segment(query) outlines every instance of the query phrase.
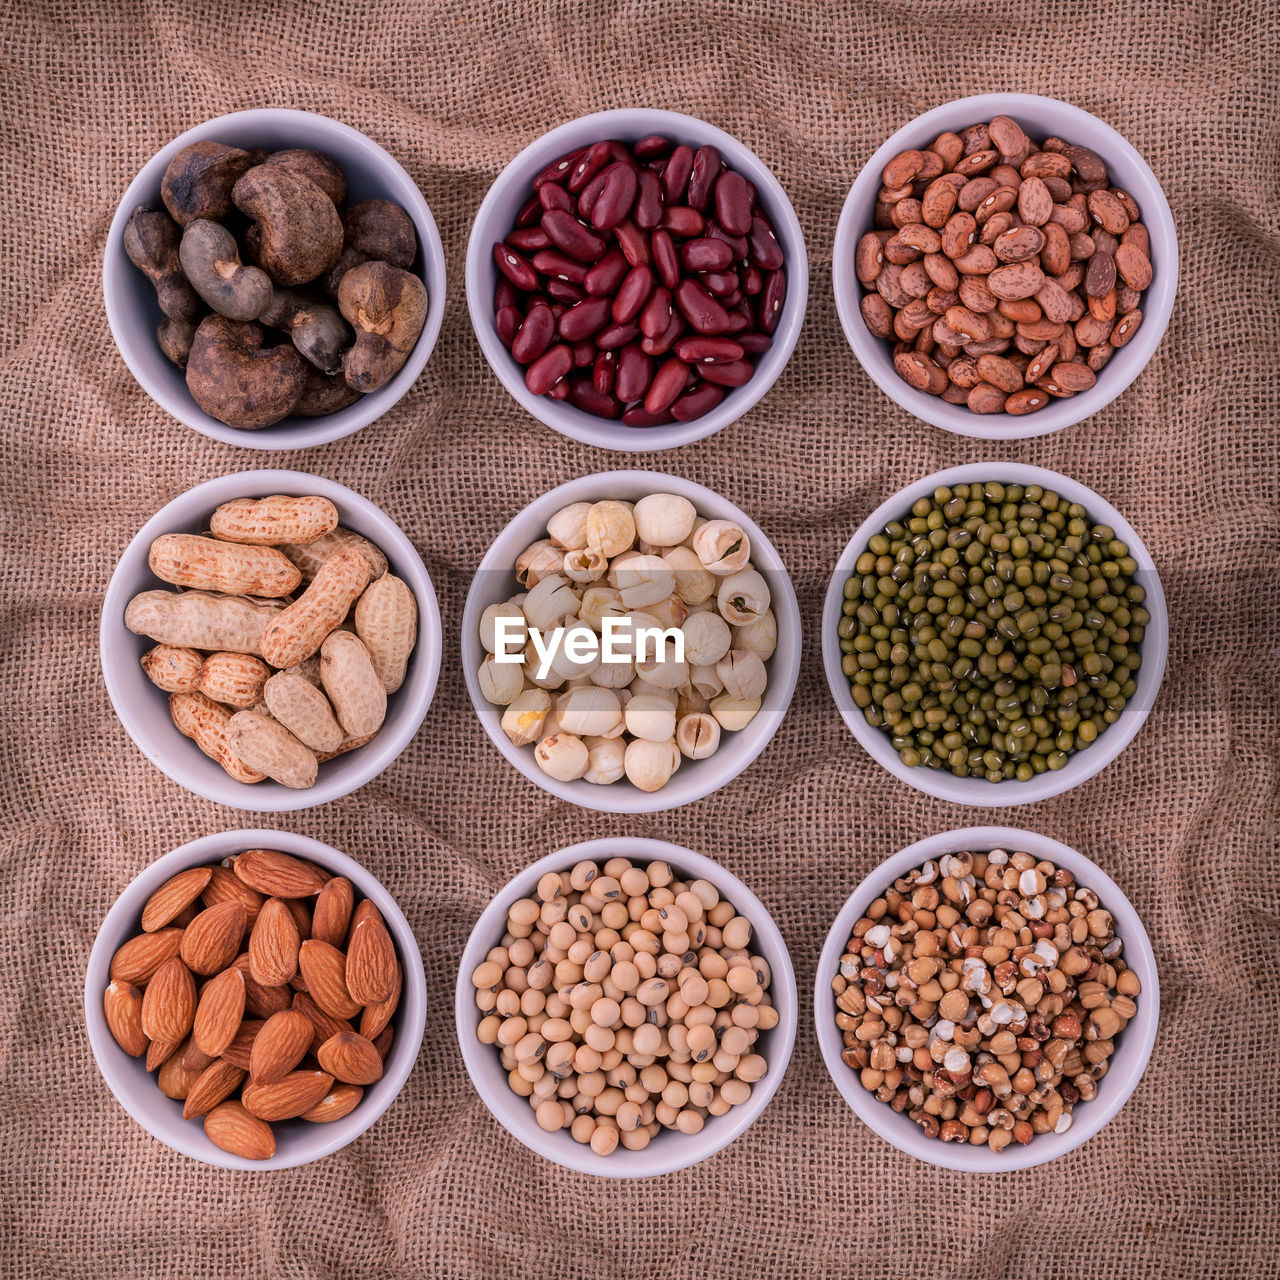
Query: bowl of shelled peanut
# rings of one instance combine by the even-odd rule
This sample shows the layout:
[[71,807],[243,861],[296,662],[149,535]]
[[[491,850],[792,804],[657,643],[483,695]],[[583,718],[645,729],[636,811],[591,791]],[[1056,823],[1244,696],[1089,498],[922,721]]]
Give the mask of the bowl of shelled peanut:
[[1102,870],[1075,850],[1033,832],[999,826],[949,831],[919,841],[885,861],[863,881],[838,914],[821,954],[815,986],[816,1028],[825,1063],[843,1098],[868,1127],[899,1149],[935,1165],[972,1172],[994,1172],[1031,1167],[1055,1159],[1090,1139],[1115,1117],[1142,1080],[1159,1024],[1159,985],[1152,948],[1138,915],[1120,889]]
[[410,741],[430,706],[441,662],[440,621],[433,588],[420,558],[404,533],[365,498],[331,481],[299,472],[267,471],[228,475],[192,489],[168,504],[139,531],[122,556],[103,599],[101,658],[108,691],[124,727],[144,754],[174,781],[209,799],[245,810],[280,811],[317,805],[348,793],[382,772]]

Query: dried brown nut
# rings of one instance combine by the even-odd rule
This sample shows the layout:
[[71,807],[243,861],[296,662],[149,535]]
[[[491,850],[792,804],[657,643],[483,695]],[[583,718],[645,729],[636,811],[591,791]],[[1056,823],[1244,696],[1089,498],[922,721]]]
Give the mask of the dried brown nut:
[[262,315],[272,301],[271,279],[259,268],[242,264],[234,236],[221,224],[198,218],[187,225],[183,232],[180,250],[180,262],[187,279],[203,300],[219,314],[233,320],[250,321]]
[[206,317],[197,330],[187,367],[187,386],[199,407],[216,419],[233,426],[249,428],[266,427],[287,416],[304,391],[307,364],[291,345],[263,349],[263,330],[259,324],[232,321],[216,314]]
[[343,242],[341,254],[332,268],[325,274],[324,285],[327,292],[336,295],[342,277],[349,269],[368,261],[383,261],[405,270],[412,268],[417,252],[417,236],[412,220],[400,206],[390,201],[379,199],[369,199],[352,205],[342,213]]
[[352,332],[335,308],[314,297],[293,289],[277,288],[269,305],[260,315],[262,323],[288,334],[293,344],[305,359],[323,373],[331,375],[342,371],[343,355],[355,340]]
[[262,163],[268,166],[281,166],[309,179],[326,194],[337,208],[346,202],[347,186],[345,175],[340,165],[331,157],[319,151],[299,148],[281,150],[268,155]]
[[415,345],[425,324],[428,302],[427,289],[416,275],[382,261],[364,263],[348,271],[342,278],[338,292],[339,305],[343,315],[356,331],[356,341],[344,358],[345,375],[349,385],[362,393],[369,393],[386,385],[400,369]]
[[277,284],[288,286],[309,282],[329,270],[335,263],[342,248],[342,225],[335,205],[320,187],[290,166],[264,164],[248,170],[236,181],[231,195],[237,208],[256,221],[260,232],[256,254],[258,262]]
[[180,368],[186,369],[196,330],[195,326],[191,321],[166,316],[157,327],[156,334],[158,344],[167,358]]
[[292,408],[291,415],[298,417],[316,417],[328,415],[347,407],[360,398],[360,393],[352,389],[341,372],[330,375],[308,364],[306,368],[306,379],[302,395]]
[[167,318],[181,322],[192,322],[200,312],[200,299],[182,272],[179,255],[181,229],[164,211],[143,204],[133,211],[124,227],[122,243],[129,260],[152,281],[160,309]]
[[232,187],[252,164],[254,159],[249,152],[211,140],[193,142],[177,153],[166,169],[161,186],[162,199],[172,218],[182,227],[197,219],[223,221],[232,211]]

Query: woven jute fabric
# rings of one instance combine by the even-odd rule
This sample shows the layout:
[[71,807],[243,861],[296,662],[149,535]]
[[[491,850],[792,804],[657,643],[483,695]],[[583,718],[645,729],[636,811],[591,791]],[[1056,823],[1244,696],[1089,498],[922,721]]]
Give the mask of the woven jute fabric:
[[[3,600],[0,832],[0,1271],[6,1277],[591,1277],[1246,1278],[1279,1275],[1275,1175],[1280,1162],[1280,899],[1276,831],[1280,507],[1276,300],[1280,293],[1280,21],[1263,3],[906,0],[875,6],[778,0],[562,0],[558,3],[112,3],[34,0],[8,6],[0,30],[0,431]],[[753,769],[714,796],[679,811],[631,820],[573,809],[525,783],[487,742],[467,701],[456,648],[469,572],[512,512],[559,481],[632,461],[563,440],[522,412],[489,371],[468,323],[461,277],[470,221],[491,180],[517,150],[567,118],[626,104],[676,108],[719,124],[757,151],[791,195],[806,234],[812,277],[807,323],[783,377],[748,417],[705,442],[638,461],[713,486],[756,517],[790,566],[807,623],[801,680],[788,719]],[[259,820],[197,799],[156,772],[129,741],[107,701],[96,650],[100,599],[118,555],[146,517],[196,482],[265,463],[316,472],[348,484],[390,513],[420,549],[441,599],[447,645],[439,691],[419,735],[383,776],[343,801],[273,821],[343,848],[377,875],[405,909],[423,950],[431,1003],[421,1056],[399,1100],[362,1139],[316,1165],[277,1174],[220,1172],[161,1147],[116,1104],[94,1066],[81,1012],[84,968],[99,923],[121,889],[149,862],[186,839]],[[1170,198],[1182,246],[1182,282],[1169,334],[1137,384],[1089,422],[1037,441],[990,444],[948,436],[900,412],[864,375],[841,335],[831,293],[831,248],[840,203],[865,160],[891,131],[941,101],[999,88],[1049,93],[1101,115],[1146,155]],[[875,766],[837,717],[822,674],[817,634],[821,597],[836,556],[862,518],[890,492],[938,467],[987,458],[1024,460],[1066,472],[1101,492],[1133,521],[1159,564],[1172,618],[1168,673],[1148,725],[1111,767],[1072,793],[1019,810],[970,811],[919,795]],[[935,1170],[895,1151],[853,1118],[824,1071],[812,1030],[811,986],[821,941],[848,892],[883,858],[924,834],[991,819],[1028,826],[1080,848],[1119,882],[1145,921],[1160,965],[1163,1003],[1154,1057],[1134,1096],[1102,1134],[1051,1167],[983,1178]],[[297,106],[342,119],[389,149],[422,187],[441,228],[450,276],[444,333],[422,378],[383,420],[338,444],[269,458],[208,440],[170,419],[136,384],[110,341],[99,280],[107,225],[126,184],[159,146],[202,119],[251,106]],[[772,910],[793,954],[800,990],[800,1037],[779,1094],[754,1128],[704,1165],[645,1184],[593,1180],[554,1168],[513,1141],[486,1112],[466,1077],[452,1025],[452,987],[465,937],[492,893],[530,860],[582,838],[650,834],[700,849],[742,877]]]

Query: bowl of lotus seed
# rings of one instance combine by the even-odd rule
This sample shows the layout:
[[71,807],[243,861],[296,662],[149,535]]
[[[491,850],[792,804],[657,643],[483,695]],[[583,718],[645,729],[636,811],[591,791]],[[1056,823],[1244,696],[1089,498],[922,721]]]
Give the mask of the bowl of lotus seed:
[[888,771],[918,790],[959,804],[994,806],[1030,803],[1067,791],[1102,771],[1136,735],[1154,703],[1165,671],[1169,617],[1153,559],[1129,522],[1101,496],[1067,476],[1021,463],[973,463],[923,477],[887,500],[864,521],[839,558],[827,592],[822,623],[823,662],[836,706],[858,741]]
[[479,917],[462,956],[455,991],[456,1032],[471,1081],[492,1115],[522,1144],[563,1167],[603,1177],[638,1178],[670,1173],[704,1160],[742,1135],[763,1113],[785,1076],[798,1024],[795,977],[784,940],[766,908],[742,882],[706,856],[669,842],[633,837],[592,840],[557,851],[525,868],[501,889]]
[[537,498],[499,534],[480,563],[465,603],[461,651],[468,691],[483,728],[504,756],[531,782],[579,806],[620,814],[671,809],[708,795],[743,772],[767,745],[784,717],[798,677],[801,625],[795,594],[780,557],[761,529],[733,504],[704,486],[657,472],[623,471],[580,477]]
[[1137,1088],[1150,1059],[1159,1020],[1159,984],[1154,954],[1141,920],[1121,889],[1085,855],[1040,834],[1008,827],[978,827],[934,834],[893,855],[866,877],[842,907],[822,949],[815,982],[815,1027],[825,1064],[844,1100],[866,1125],[895,1147],[932,1165],[974,1173],[1006,1172],[1046,1163],[1085,1143],[1114,1118]]

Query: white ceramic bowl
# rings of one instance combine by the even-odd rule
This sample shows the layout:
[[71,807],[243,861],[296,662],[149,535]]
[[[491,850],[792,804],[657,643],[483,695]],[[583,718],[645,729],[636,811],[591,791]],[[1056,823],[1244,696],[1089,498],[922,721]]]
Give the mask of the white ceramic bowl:
[[[395,1100],[416,1061],[423,1036],[427,1002],[426,982],[419,949],[410,925],[393,898],[363,866],[338,850],[306,836],[274,830],[232,830],[207,836],[177,848],[150,865],[128,885],[107,914],[91,950],[85,981],[85,1015],[90,1044],[104,1079],[123,1108],[158,1141],[196,1160],[228,1169],[274,1170],[310,1163],[348,1145],[374,1123]],[[161,1093],[154,1074],[146,1071],[144,1059],[129,1058],[114,1040],[105,1020],[103,1001],[113,954],[124,942],[140,933],[142,908],[159,885],[186,868],[216,864],[232,853],[263,846],[307,859],[351,881],[358,895],[375,902],[393,938],[405,973],[402,996],[392,1023],[395,1032],[382,1079],[366,1089],[359,1106],[340,1120],[319,1124],[297,1120],[273,1124],[277,1145],[275,1156],[265,1161],[248,1160],[220,1149],[205,1136],[202,1120],[183,1120],[182,1104]]]
[[[953,433],[981,439],[1020,439],[1049,433],[1085,420],[1121,394],[1147,365],[1167,327],[1175,298],[1179,269],[1177,234],[1166,197],[1149,166],[1135,148],[1110,126],[1082,109],[1048,97],[1010,93],[995,93],[951,101],[918,117],[892,135],[863,168],[844,203],[833,246],[833,284],[839,316],[848,341],[867,373],[893,401],[920,419]],[[939,133],[989,121],[998,113],[1012,117],[1037,142],[1053,135],[1094,150],[1106,164],[1111,184],[1132,194],[1139,206],[1152,243],[1153,279],[1142,300],[1143,321],[1135,337],[1115,354],[1098,376],[1094,388],[1070,398],[1056,400],[1040,410],[1020,417],[1006,414],[980,415],[909,387],[894,370],[891,344],[870,333],[859,309],[863,292],[853,268],[857,241],[873,225],[875,204],[885,163],[905,149],[927,146]]]
[[[166,412],[202,434],[249,449],[280,450],[311,447],[345,437],[381,417],[406,394],[426,365],[443,322],[446,292],[444,252],[434,218],[414,181],[397,161],[375,142],[343,123],[312,112],[265,107],[220,116],[186,131],[153,155],[126,190],[109,228],[104,256],[103,287],[105,309],[115,344],[140,385]],[[162,318],[151,283],[130,262],[123,248],[124,227],[135,208],[146,203],[161,209],[160,183],[170,161],[185,145],[205,139],[250,149],[312,148],[330,155],[342,166],[348,182],[350,203],[380,197],[398,203],[413,221],[420,245],[415,268],[428,289],[428,311],[423,331],[403,367],[387,385],[333,414],[315,418],[289,417],[272,426],[255,430],[229,426],[204,413],[189,394],[184,372],[163,356],[154,331]]]
[[[985,462],[962,465],[926,476],[894,494],[867,517],[839,557],[827,591],[822,618],[822,652],[828,683],[842,717],[860,743],[876,761],[900,780],[928,794],[962,805],[1000,807],[1034,802],[1066,792],[1102,771],[1133,739],[1150,713],[1163,679],[1168,651],[1169,627],[1165,597],[1152,557],[1129,522],[1098,494],[1067,475],[1015,462]],[[1071,755],[1063,769],[1039,774],[1029,781],[1005,780],[995,784],[979,778],[957,778],[948,771],[904,765],[885,731],[870,726],[853,700],[847,679],[840,668],[842,656],[837,630],[842,613],[844,585],[867,542],[891,520],[907,518],[914,501],[932,494],[936,487],[988,481],[1039,485],[1083,506],[1091,519],[1110,525],[1139,565],[1134,580],[1146,590],[1144,605],[1152,616],[1140,647],[1142,664],[1136,676],[1137,690],[1120,715],[1090,746]]]
[[[880,864],[857,888],[839,912],[821,952],[815,984],[815,1013],[817,1037],[826,1066],[845,1101],[869,1128],[900,1150],[939,1167],[976,1173],[994,1173],[1023,1169],[1049,1162],[1085,1143],[1116,1115],[1137,1086],[1149,1061],[1159,1021],[1159,986],[1153,950],[1141,920],[1117,885],[1087,858],[1064,844],[1032,832],[1008,827],[976,827],[945,832],[920,840]],[[1072,1125],[1065,1133],[1037,1134],[1027,1146],[1012,1144],[1002,1152],[927,1137],[913,1120],[878,1100],[862,1086],[857,1074],[842,1062],[843,1037],[835,1022],[836,1008],[831,985],[854,926],[871,902],[910,870],[945,853],[997,849],[1026,852],[1072,871],[1079,885],[1091,889],[1114,918],[1125,961],[1142,983],[1135,1016],[1118,1038],[1117,1047],[1094,1101],[1075,1105]]]
[[[296,471],[256,471],[228,474],[197,486],[169,502],[139,530],[120,558],[104,597],[100,631],[100,654],[106,687],[122,724],[142,753],[171,779],[204,798],[235,808],[261,812],[279,812],[318,806],[355,790],[385,770],[415,735],[430,705],[438,679],[442,648],[440,617],[433,587],[416,549],[395,523],[364,497],[328,479]],[[128,600],[141,591],[170,587],[152,575],[147,561],[151,542],[165,532],[203,532],[215,507],[234,498],[282,494],[325,496],[337,506],[341,524],[375,542],[386,554],[391,571],[408,583],[419,605],[418,640],[403,686],[389,697],[385,724],[371,743],[320,765],[317,782],[309,789],[295,791],[269,779],[253,785],[237,782],[172,725],[167,695],[148,680],[138,660],[155,642],[128,631],[123,620]]]
[[[661,109],[624,108],[580,117],[549,132],[519,153],[498,176],[479,207],[469,241],[465,272],[468,305],[475,334],[489,364],[512,396],[541,422],[572,439],[604,449],[629,452],[669,449],[705,438],[740,418],[766,394],[790,359],[803,321],[808,295],[808,264],[801,227],[787,194],[769,168],[743,143],[716,127],[694,117]],[[772,223],[785,256],[787,292],[771,348],[755,359],[755,373],[744,386],[730,390],[716,408],[694,421],[649,428],[635,428],[593,416],[567,403],[532,395],[525,386],[524,372],[498,337],[495,326],[494,297],[498,279],[492,248],[512,230],[517,212],[531,195],[534,176],[560,156],[606,138],[632,143],[650,134],[660,134],[690,146],[715,145],[727,164],[755,184],[760,204]]]
[[[797,996],[794,973],[785,942],[766,908],[740,880],[706,857],[681,846],[654,839],[623,837],[582,842],[546,856],[519,873],[496,895],[478,919],[463,953],[456,986],[455,1011],[459,1043],[471,1081],[490,1112],[514,1138],[546,1159],[579,1172],[613,1178],[647,1178],[686,1168],[711,1156],[741,1136],[763,1112],[780,1085],[789,1062],[797,1025]],[[548,872],[567,870],[580,860],[602,860],[622,855],[641,865],[657,860],[667,861],[680,878],[705,878],[749,921],[753,930],[751,949],[766,960],[772,972],[770,994],[779,1015],[778,1026],[762,1034],[755,1050],[764,1056],[769,1068],[746,1102],[720,1117],[709,1117],[703,1129],[693,1136],[665,1129],[641,1152],[618,1147],[611,1155],[601,1157],[563,1130],[551,1134],[540,1128],[527,1101],[513,1093],[496,1049],[477,1040],[476,1031],[481,1018],[470,976],[504,934],[507,912],[514,901],[532,895],[540,877]]]
[[[616,813],[656,812],[675,808],[711,794],[746,770],[772,739],[790,704],[799,671],[801,643],[801,621],[795,594],[780,556],[760,528],[737,507],[710,489],[673,475],[643,471],[619,471],[583,476],[547,492],[523,509],[492,542],[475,573],[463,612],[461,646],[463,669],[469,695],[485,732],[509,762],[534,784],[581,807]],[[520,590],[515,577],[516,558],[532,542],[546,536],[546,521],[559,509],[574,502],[613,499],[633,501],[653,492],[670,492],[687,498],[703,517],[735,521],[748,535],[752,549],[751,561],[769,583],[778,636],[777,649],[767,663],[768,683],[760,711],[744,730],[723,733],[720,748],[712,757],[697,761],[683,759],[679,769],[662,789],[646,794],[625,778],[608,785],[596,785],[580,779],[564,783],[543,772],[535,762],[533,746],[515,747],[500,726],[504,709],[483,699],[476,676],[486,654],[479,638],[479,620],[488,605],[505,601]]]

